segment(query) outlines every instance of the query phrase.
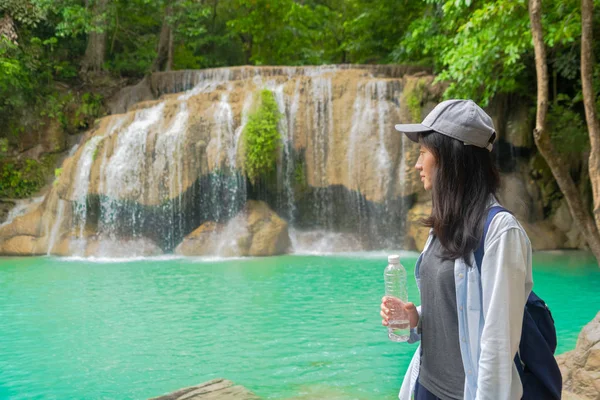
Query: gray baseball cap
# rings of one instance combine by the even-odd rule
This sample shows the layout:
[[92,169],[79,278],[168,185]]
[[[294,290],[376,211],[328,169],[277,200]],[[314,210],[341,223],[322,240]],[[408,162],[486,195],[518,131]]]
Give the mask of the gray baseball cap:
[[472,100],[453,99],[439,103],[425,118],[421,124],[401,124],[395,125],[395,129],[406,134],[409,139],[418,143],[419,134],[434,131],[461,141],[466,145],[472,145],[487,149],[491,152],[493,145],[490,140],[495,130],[491,117]]

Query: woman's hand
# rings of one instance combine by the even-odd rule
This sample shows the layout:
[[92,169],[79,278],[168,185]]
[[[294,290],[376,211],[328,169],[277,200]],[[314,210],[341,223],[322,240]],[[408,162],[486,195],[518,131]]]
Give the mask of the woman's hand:
[[382,298],[381,309],[382,325],[388,326],[390,321],[408,320],[411,329],[417,326],[419,319],[419,315],[415,305],[411,302],[404,303],[400,299],[390,296],[385,296]]

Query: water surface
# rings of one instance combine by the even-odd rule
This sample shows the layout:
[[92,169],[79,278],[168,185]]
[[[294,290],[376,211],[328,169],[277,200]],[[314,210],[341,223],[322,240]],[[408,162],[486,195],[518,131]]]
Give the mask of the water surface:
[[[244,386],[265,398],[391,399],[396,397],[404,372],[416,346],[390,342],[380,324],[379,311],[386,257],[385,253],[360,253],[347,255],[315,256],[288,256],[254,259],[219,259],[163,258],[122,261],[49,258],[1,258],[0,264],[0,399],[144,399],[222,376]],[[553,252],[534,255],[535,291],[548,302],[555,318],[559,337],[558,353],[573,349],[580,329],[594,317],[599,308],[600,270],[588,254],[577,252]],[[402,259],[411,276],[417,254],[403,252]],[[416,298],[416,286],[410,278],[409,295]]]

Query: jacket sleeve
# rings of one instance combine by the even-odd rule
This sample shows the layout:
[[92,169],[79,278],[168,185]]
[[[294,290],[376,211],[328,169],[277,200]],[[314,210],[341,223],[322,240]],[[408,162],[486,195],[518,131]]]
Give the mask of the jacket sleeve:
[[421,340],[421,306],[417,306],[416,308],[419,316],[419,321],[417,327],[413,328],[410,329],[410,333],[409,338],[407,342],[408,343],[410,344],[415,343]]
[[[485,253],[481,270],[482,296],[482,311],[485,320],[481,337],[476,399],[481,400],[493,399],[497,400],[521,398],[522,388],[518,374],[513,367],[513,359],[518,350],[520,340],[525,303],[532,286],[531,275],[531,245],[524,231],[514,225],[504,229],[499,228],[497,223],[492,233],[492,225],[486,239]],[[502,217],[515,218],[509,215]]]

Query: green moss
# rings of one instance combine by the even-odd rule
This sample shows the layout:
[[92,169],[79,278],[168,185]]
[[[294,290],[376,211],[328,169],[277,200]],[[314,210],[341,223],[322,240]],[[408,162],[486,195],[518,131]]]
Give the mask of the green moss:
[[421,122],[422,118],[422,109],[423,103],[425,99],[426,87],[425,82],[419,80],[411,87],[407,87],[405,94],[405,101],[411,115],[412,122],[416,123]]
[[260,104],[257,110],[251,114],[244,130],[245,158],[245,168],[246,174],[252,183],[256,182],[259,178],[264,177],[275,171],[277,158],[277,152],[281,140],[281,136],[277,129],[278,122],[281,116],[276,103],[273,93],[267,89],[260,92]]
[[55,180],[53,182],[53,186],[57,186],[61,175],[63,170],[62,168],[56,168],[54,171]]
[[304,162],[300,162],[296,164],[294,172],[294,178],[295,184],[301,187],[306,187],[307,183],[305,169]]

